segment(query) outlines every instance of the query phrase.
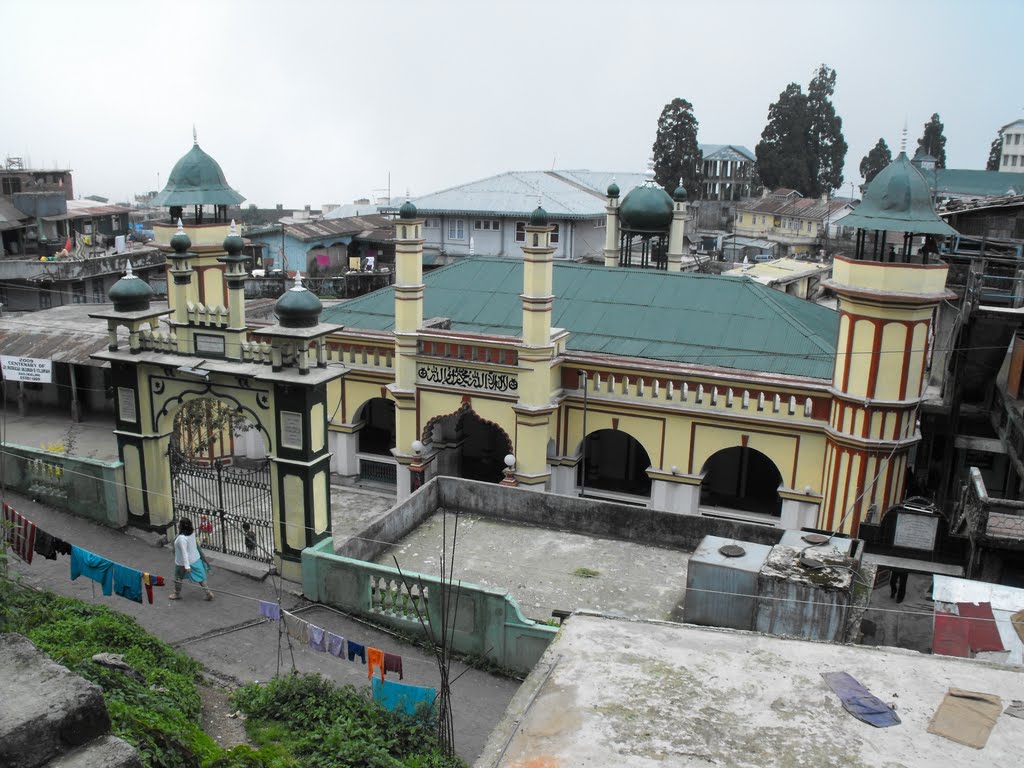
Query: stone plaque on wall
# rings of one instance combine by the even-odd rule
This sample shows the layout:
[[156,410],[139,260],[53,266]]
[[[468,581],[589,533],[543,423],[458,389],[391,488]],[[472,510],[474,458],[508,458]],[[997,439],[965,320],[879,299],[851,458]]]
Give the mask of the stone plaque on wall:
[[286,447],[301,450],[303,446],[303,418],[301,413],[281,411],[281,444]]
[[433,364],[420,364],[417,369],[417,376],[420,383],[437,384],[495,392],[515,392],[519,386],[515,374],[463,367]]
[[124,387],[118,387],[119,418],[123,421],[137,423],[137,411],[135,391],[133,389]]
[[938,516],[934,514],[923,514],[913,513],[901,510],[898,515],[894,537],[894,545],[919,550],[934,550],[938,524]]
[[209,355],[221,357],[225,356],[225,341],[224,336],[194,333],[196,355]]

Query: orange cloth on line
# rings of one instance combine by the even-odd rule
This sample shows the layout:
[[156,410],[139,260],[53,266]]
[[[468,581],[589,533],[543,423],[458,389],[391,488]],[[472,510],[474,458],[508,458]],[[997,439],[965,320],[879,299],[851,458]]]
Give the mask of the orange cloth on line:
[[368,647],[367,650],[368,678],[372,678],[375,666],[380,668],[381,674],[381,679],[384,679],[384,652],[379,649]]

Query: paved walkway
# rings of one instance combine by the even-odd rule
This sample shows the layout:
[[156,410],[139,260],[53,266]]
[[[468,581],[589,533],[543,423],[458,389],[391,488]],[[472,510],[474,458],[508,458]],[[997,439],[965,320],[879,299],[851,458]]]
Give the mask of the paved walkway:
[[[213,602],[203,602],[199,588],[186,589],[184,601],[169,601],[170,587],[155,589],[154,605],[138,604],[115,596],[104,597],[93,582],[83,578],[70,582],[68,558],[49,561],[36,557],[30,567],[14,558],[13,571],[29,585],[95,603],[104,604],[136,618],[146,630],[187,652],[217,677],[238,682],[265,681],[279,671],[295,668],[301,672],[319,672],[340,684],[369,686],[365,666],[311,651],[305,647],[288,647],[287,636],[279,637],[279,625],[259,618],[257,600],[273,600],[281,588],[281,605],[287,610],[301,610],[301,616],[334,632],[403,657],[406,683],[435,686],[440,682],[432,656],[383,631],[302,599],[300,585],[273,578],[258,581],[229,569],[236,566],[215,553],[209,553],[214,569],[209,583],[218,594]],[[123,533],[52,509],[15,494],[8,494],[8,503],[49,532],[90,551],[132,567],[164,575],[170,583],[173,572],[173,554],[167,546],[159,546],[153,534],[130,529]],[[452,687],[457,750],[472,764],[520,683],[470,668]],[[452,679],[468,668],[457,662],[452,667]]]
[[39,406],[30,404],[28,416],[18,416],[17,405],[9,401],[6,428],[6,442],[35,449],[46,448],[52,444],[64,444],[70,441],[73,445],[69,455],[106,461],[119,461],[116,437],[113,432],[114,422],[112,415],[91,416],[79,423],[72,424],[68,415],[54,411],[45,411]]

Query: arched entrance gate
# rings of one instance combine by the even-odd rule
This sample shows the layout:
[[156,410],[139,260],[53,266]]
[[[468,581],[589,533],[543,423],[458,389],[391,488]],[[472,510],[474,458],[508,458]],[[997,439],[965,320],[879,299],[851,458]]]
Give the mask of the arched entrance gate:
[[236,450],[236,438],[245,432],[260,430],[240,412],[212,399],[191,400],[177,414],[168,451],[171,478],[174,524],[187,517],[194,523],[200,545],[225,553],[270,563],[273,558],[273,522],[270,462],[269,458],[249,459]]
[[508,434],[498,425],[480,417],[467,403],[453,413],[431,419],[424,428],[421,439],[424,444],[432,447],[437,452],[434,464],[436,474],[495,483],[502,482],[505,467],[504,458],[514,451],[512,442]]

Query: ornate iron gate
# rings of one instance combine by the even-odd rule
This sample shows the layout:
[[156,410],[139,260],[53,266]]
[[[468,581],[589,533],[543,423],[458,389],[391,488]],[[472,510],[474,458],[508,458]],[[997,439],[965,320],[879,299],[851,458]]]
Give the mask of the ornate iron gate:
[[273,557],[273,523],[269,459],[263,459],[243,466],[220,461],[200,462],[190,459],[172,446],[170,453],[173,507],[175,523],[185,517],[192,519],[200,545],[229,554],[271,563]]

